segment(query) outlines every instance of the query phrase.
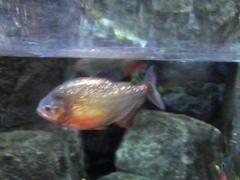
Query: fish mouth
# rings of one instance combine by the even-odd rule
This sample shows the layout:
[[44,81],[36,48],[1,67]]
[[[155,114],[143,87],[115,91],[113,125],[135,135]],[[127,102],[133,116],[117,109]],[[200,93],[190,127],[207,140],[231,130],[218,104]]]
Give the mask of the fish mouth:
[[36,112],[39,116],[48,120],[50,120],[49,115],[46,114],[48,113],[45,113],[43,109],[41,107],[37,107]]

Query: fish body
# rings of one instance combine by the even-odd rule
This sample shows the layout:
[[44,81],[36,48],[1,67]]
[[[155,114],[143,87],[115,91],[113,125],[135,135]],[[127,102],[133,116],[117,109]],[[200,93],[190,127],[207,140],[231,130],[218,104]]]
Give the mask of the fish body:
[[224,172],[222,171],[219,176],[218,179],[219,180],[228,180],[228,179]]
[[41,100],[38,106],[37,113],[44,118],[50,121],[54,122],[63,126],[75,128],[82,130],[95,129],[101,128],[116,122],[121,126],[128,126],[128,120],[132,118],[148,96],[152,98],[153,102],[160,108],[165,109],[159,94],[156,94],[154,87],[152,87],[151,83],[139,85],[135,85],[125,82],[116,82],[103,78],[85,77],[87,78],[79,78],[72,80],[66,82],[52,90],[48,95]]
[[228,180],[227,174],[226,176],[224,169],[225,169],[225,163],[227,159],[228,158],[225,158],[225,162],[222,162],[220,167],[219,170],[219,175],[217,180]]

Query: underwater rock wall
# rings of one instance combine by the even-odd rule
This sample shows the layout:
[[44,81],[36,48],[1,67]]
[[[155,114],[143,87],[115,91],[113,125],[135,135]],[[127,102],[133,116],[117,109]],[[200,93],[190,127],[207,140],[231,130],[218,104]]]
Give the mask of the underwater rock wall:
[[49,179],[56,180],[76,180],[87,176],[84,167],[84,159],[82,143],[78,132],[68,131],[41,120],[36,113],[36,108],[39,100],[49,92],[53,88],[64,80],[66,67],[72,63],[62,59],[42,59],[20,58],[9,58],[5,57],[0,59],[0,92],[1,96],[0,105],[0,141],[0,179],[15,179],[24,180],[28,179],[35,180]]
[[67,132],[60,130],[56,130],[51,132],[43,131],[17,131],[1,133],[0,139],[1,143],[0,148],[0,179],[13,179],[24,180],[28,179],[35,180],[44,180],[42,179],[51,180],[76,180],[85,177],[83,166],[83,156],[81,142],[79,141],[78,134],[74,132]]
[[160,112],[154,111],[142,111],[136,116],[133,127],[126,133],[116,155],[116,166],[119,171],[129,172],[150,178],[151,179],[191,179],[202,180],[215,179],[218,175],[217,167],[220,163],[222,158],[221,141],[221,133],[215,128],[198,120],[186,116]]
[[64,70],[69,62],[62,60],[50,59],[12,58],[0,58],[0,90],[1,94],[0,109],[0,130],[3,130],[5,128],[18,127],[16,126],[22,127],[29,124],[32,126],[34,124],[38,124],[38,117],[35,110],[40,98],[44,96],[54,87],[60,83],[64,80]]

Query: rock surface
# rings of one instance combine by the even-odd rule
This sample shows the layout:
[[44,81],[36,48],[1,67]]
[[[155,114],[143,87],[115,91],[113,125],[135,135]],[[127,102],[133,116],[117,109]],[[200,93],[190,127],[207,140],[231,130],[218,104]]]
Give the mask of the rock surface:
[[58,131],[54,132],[38,131],[12,131],[14,132],[1,133],[0,140],[1,141],[0,148],[0,179],[5,180],[27,180],[25,179],[38,180],[48,179],[55,180],[77,180],[84,177],[83,162],[83,155],[81,149],[81,144],[76,133],[72,132]]
[[215,128],[198,120],[186,116],[154,111],[143,111],[136,116],[133,127],[127,131],[123,139],[122,143],[117,151],[116,160],[116,166],[118,170],[148,177],[154,179],[183,179],[204,180],[215,179],[219,175],[216,167],[220,164],[222,156],[222,146],[220,132]]
[[116,172],[112,173],[106,176],[100,178],[97,180],[151,180],[151,178],[143,177],[145,176],[140,176],[128,173],[122,172]]

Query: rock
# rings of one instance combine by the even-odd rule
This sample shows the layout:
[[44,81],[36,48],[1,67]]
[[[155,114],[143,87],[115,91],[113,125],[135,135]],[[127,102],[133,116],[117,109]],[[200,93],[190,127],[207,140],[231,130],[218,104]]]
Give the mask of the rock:
[[185,114],[192,117],[198,118],[202,120],[208,121],[212,119],[217,113],[217,106],[213,103],[210,101],[206,99],[202,99],[192,96],[182,93],[170,93],[164,96],[164,101],[168,110],[168,111],[181,114]]
[[225,90],[225,84],[228,73],[229,68],[229,64],[223,63],[199,62],[158,62],[157,65],[157,74],[159,78],[159,82],[158,82],[163,99],[167,107],[167,112],[179,113],[194,117],[198,119],[206,121],[206,122],[215,124],[215,121],[219,121],[217,117],[218,116],[218,112],[221,107]]
[[224,85],[222,84],[206,83],[199,83],[199,85],[194,85],[195,83],[190,84],[189,89],[184,89],[184,87],[178,87],[178,90],[175,86],[175,91],[172,87],[172,93],[171,91],[167,93],[163,94],[163,99],[169,112],[171,112],[183,114],[200,119],[209,123],[214,123],[215,119],[217,122],[217,118],[218,112],[221,107],[223,101],[224,89]]
[[239,155],[240,151],[240,110],[239,112],[240,106],[240,64],[238,63],[233,63],[231,69],[231,73],[229,76],[226,93],[226,95],[223,106],[221,114],[221,120],[219,123],[219,127],[222,131],[225,137],[226,143],[226,156],[225,160],[226,168],[228,172],[228,174],[231,178],[229,179],[238,179],[240,176],[240,159]]
[[222,156],[222,150],[221,133],[214,127],[198,120],[187,116],[155,111],[143,111],[136,116],[133,127],[127,131],[119,148],[116,155],[116,166],[119,171],[125,171],[131,173],[148,177],[152,179],[181,179],[204,180],[215,179],[218,175],[217,166],[220,164]]
[[8,180],[12,180],[16,179],[20,180],[24,180],[28,179],[35,180],[51,179],[52,180],[78,180],[85,175],[83,168],[83,155],[81,149],[81,142],[80,142],[77,134],[73,132],[55,131],[56,132],[38,131],[12,131],[14,132],[1,133],[0,140],[1,141],[0,148],[0,179]]
[[97,180],[149,180],[151,179],[143,176],[140,176],[128,173],[122,172],[115,172],[113,173],[112,173],[106,176],[100,178]]

